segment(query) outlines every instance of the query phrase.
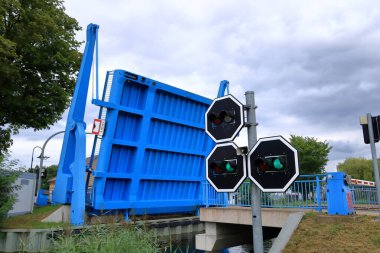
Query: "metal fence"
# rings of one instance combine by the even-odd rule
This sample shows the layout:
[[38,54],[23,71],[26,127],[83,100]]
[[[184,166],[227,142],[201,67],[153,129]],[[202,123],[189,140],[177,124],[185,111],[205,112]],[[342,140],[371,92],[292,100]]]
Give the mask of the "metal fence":
[[352,193],[353,197],[353,202],[355,209],[377,209],[378,207],[378,203],[376,191],[376,187],[372,186],[368,186],[352,185],[351,188]]
[[[327,189],[326,174],[321,174],[317,175],[301,175],[291,186],[285,193],[265,193],[261,192],[261,206],[269,208],[294,208],[313,209],[320,211],[327,208],[327,197],[326,193]],[[203,184],[203,198],[205,207],[214,206],[251,206],[251,182],[247,181],[242,184],[235,193],[217,193],[214,189],[206,180]],[[355,209],[374,209],[378,208],[378,204],[376,192],[376,187],[368,186],[351,185],[350,187],[352,192],[353,202]]]
[[[261,192],[261,207],[284,208],[298,208],[315,209],[320,211],[327,207],[326,196],[326,177],[323,175],[303,175],[298,178],[286,192],[282,193],[265,193]],[[203,185],[204,201],[205,206],[251,206],[251,182],[246,180],[238,189],[235,193],[217,193],[207,181]]]

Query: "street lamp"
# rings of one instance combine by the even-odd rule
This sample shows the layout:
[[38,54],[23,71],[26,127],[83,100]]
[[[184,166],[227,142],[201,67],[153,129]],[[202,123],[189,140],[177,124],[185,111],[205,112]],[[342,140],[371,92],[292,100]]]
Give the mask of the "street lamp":
[[[34,152],[35,149],[38,148],[42,150],[43,149],[39,146],[35,146],[33,149],[32,153],[31,164],[30,169],[32,173],[33,166]],[[39,158],[38,156],[37,158]]]
[[39,155],[40,161],[40,166],[38,176],[37,195],[41,187],[41,176],[43,165],[43,160],[49,158],[44,156],[44,151],[47,144],[50,140],[51,139],[55,136],[62,133],[65,133],[65,131],[60,131],[56,133],[55,133],[48,138],[45,142],[42,147],[40,157]]

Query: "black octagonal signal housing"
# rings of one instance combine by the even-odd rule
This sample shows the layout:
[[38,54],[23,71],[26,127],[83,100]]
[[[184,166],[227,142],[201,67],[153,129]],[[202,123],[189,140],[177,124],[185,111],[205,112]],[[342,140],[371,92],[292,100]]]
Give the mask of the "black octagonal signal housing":
[[246,162],[245,155],[241,152],[240,148],[236,146],[233,142],[229,143],[223,143],[217,144],[206,159],[206,177],[208,181],[214,188],[218,192],[235,192],[247,176],[246,167]]
[[281,136],[276,136],[272,137],[268,137],[259,139],[255,146],[251,150],[248,155],[248,174],[251,180],[264,192],[285,192],[299,175],[298,154],[297,150]]
[[231,95],[226,96],[215,99],[208,109],[205,114],[205,128],[206,132],[214,141],[218,143],[232,141],[237,135],[244,125],[244,107],[236,98]]

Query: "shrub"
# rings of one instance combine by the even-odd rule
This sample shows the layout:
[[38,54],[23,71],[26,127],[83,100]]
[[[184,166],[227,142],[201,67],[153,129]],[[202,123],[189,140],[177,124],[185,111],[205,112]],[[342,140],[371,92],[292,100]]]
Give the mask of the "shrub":
[[15,191],[18,187],[14,185],[15,180],[19,177],[20,172],[13,169],[17,164],[16,160],[11,161],[8,160],[9,155],[5,155],[7,156],[0,157],[0,223],[6,218],[8,213],[12,208],[16,200],[16,196]]

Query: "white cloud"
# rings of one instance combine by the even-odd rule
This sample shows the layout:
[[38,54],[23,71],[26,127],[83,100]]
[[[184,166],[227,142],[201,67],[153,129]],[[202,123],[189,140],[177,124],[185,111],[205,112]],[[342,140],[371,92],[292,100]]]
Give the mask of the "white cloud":
[[[230,80],[230,92],[244,103],[244,92],[248,90],[255,91],[259,137],[282,134],[287,138],[292,134],[314,137],[334,143],[345,141],[347,145],[341,145],[338,152],[333,149],[329,168],[333,169],[336,163],[348,156],[362,156],[369,149],[363,148],[361,128],[357,121],[360,115],[370,111],[375,115],[380,114],[379,106],[380,54],[378,47],[380,40],[380,5],[375,1],[246,1],[212,0],[176,1],[172,0],[156,1],[137,0],[83,1],[65,1],[68,14],[77,19],[84,30],[78,33],[78,40],[85,40],[85,27],[92,22],[100,25],[99,36],[100,83],[102,87],[106,70],[123,69],[211,98],[215,97],[221,80]],[[42,144],[49,135],[65,128],[65,114],[63,119],[48,131],[33,132],[29,130],[21,131],[20,136],[14,136],[13,156],[21,159],[23,164],[28,164],[33,146]],[[91,105],[86,112],[86,123],[91,126],[93,118],[97,116],[97,108]],[[58,143],[49,147],[56,154],[60,153]],[[244,133],[237,142],[244,144]],[[88,91],[90,100],[92,91]]]

